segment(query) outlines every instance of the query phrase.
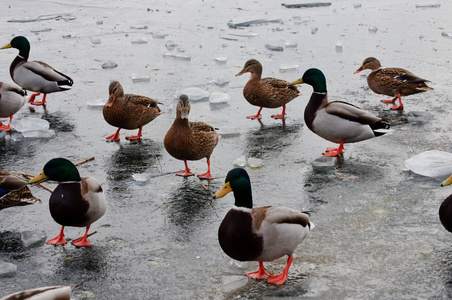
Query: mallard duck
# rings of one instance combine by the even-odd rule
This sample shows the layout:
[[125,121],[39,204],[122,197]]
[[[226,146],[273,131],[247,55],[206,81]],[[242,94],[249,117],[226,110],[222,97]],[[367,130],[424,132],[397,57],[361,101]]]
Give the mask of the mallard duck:
[[312,131],[325,139],[335,143],[339,143],[339,148],[328,148],[323,155],[328,156],[336,156],[342,154],[344,147],[344,143],[351,143],[361,141],[382,135],[388,132],[389,124],[382,121],[382,119],[364,110],[349,103],[338,101],[328,102],[325,76],[319,69],[311,68],[304,73],[303,77],[290,84],[298,84],[305,83],[311,85],[314,89],[309,102],[305,108],[304,117],[307,127]]
[[104,118],[109,124],[118,128],[116,133],[106,138],[109,141],[120,141],[119,132],[122,128],[131,130],[134,129],[139,129],[138,134],[135,136],[126,137],[127,140],[136,140],[142,138],[142,127],[150,122],[163,113],[158,106],[158,101],[147,97],[130,94],[124,94],[123,86],[117,81],[112,81],[109,86],[109,98],[103,109],[103,114]]
[[[452,232],[452,194],[446,198],[442,203],[440,206],[439,211],[439,217],[441,222],[445,229],[449,231],[450,232]],[[442,182],[441,186],[447,186],[452,184],[452,175]]]
[[[221,198],[233,190],[235,201],[235,205],[225,216],[219,228],[218,235],[220,246],[227,255],[236,260],[243,261],[259,261],[259,270],[244,275],[254,279],[263,279],[268,278],[268,282],[278,285],[283,284],[286,280],[290,266],[293,260],[293,253],[298,245],[307,237],[310,231],[315,226],[309,221],[310,213],[297,211],[286,207],[280,207],[266,206],[253,208],[252,195],[250,179],[246,171],[240,168],[235,168],[228,172],[223,187],[214,195],[214,199]],[[263,261],[271,261],[279,258],[285,255],[289,256],[282,275],[269,275],[263,265]]]
[[96,179],[92,177],[80,177],[79,172],[72,162],[63,158],[55,158],[46,163],[42,172],[30,180],[30,183],[38,183],[48,179],[59,182],[59,184],[50,196],[49,205],[50,212],[53,219],[62,226],[60,233],[56,238],[47,241],[48,244],[58,245],[67,243],[64,237],[64,226],[82,227],[86,227],[85,235],[81,238],[72,241],[72,244],[78,247],[86,246],[87,247],[92,246],[87,239],[88,232],[91,225],[93,223],[103,216],[106,210],[106,200],[102,188]]
[[[18,86],[2,82],[0,82],[0,118],[5,118],[9,117],[9,123],[12,121],[13,115],[17,112],[22,108],[26,101],[26,92]],[[0,130],[6,131],[10,131],[10,125],[4,125],[0,120]]]
[[27,186],[28,182],[16,176],[12,175],[4,170],[0,168],[0,210],[10,207],[27,205],[36,203],[41,201],[41,200],[33,196],[30,190]]
[[176,117],[171,127],[164,138],[164,146],[168,153],[175,158],[184,161],[185,167],[185,171],[176,173],[176,175],[185,177],[195,175],[188,169],[187,160],[199,160],[203,158],[207,158],[207,163],[208,169],[206,173],[197,176],[201,179],[212,179],[210,168],[210,157],[220,138],[220,134],[216,133],[213,127],[203,122],[191,122],[187,119],[191,108],[188,97],[189,96],[183,94],[180,97],[177,107]]
[[75,285],[65,285],[67,286],[61,285],[63,286],[53,286],[31,289],[14,293],[4,297],[0,299],[1,300],[71,300],[71,293]]
[[[12,39],[9,44],[5,45],[0,49],[15,48],[19,50],[19,54],[13,61],[10,67],[10,75],[14,82],[24,89],[32,91],[37,93],[31,95],[29,102],[34,105],[42,105],[46,104],[46,95],[50,93],[68,90],[72,87],[73,81],[70,77],[56,70],[46,63],[39,61],[28,61],[30,49],[30,43],[24,36],[17,36]],[[44,94],[42,101],[35,101],[35,97],[42,93]]]
[[250,71],[251,77],[243,89],[243,94],[246,100],[251,104],[260,107],[256,115],[246,116],[250,119],[261,119],[261,110],[264,108],[274,108],[283,107],[282,113],[278,115],[271,115],[274,119],[282,119],[285,115],[286,104],[301,94],[296,87],[289,84],[289,82],[283,80],[272,78],[261,78],[263,68],[260,62],[254,59],[250,59],[245,64],[242,70],[235,76],[239,76]]
[[398,99],[400,104],[392,106],[391,109],[400,109],[404,107],[401,101],[401,96],[406,96],[423,92],[434,89],[426,85],[427,80],[423,79],[404,69],[400,68],[381,68],[381,64],[375,57],[368,57],[363,62],[362,66],[354,72],[355,74],[367,69],[373,70],[372,71],[367,78],[368,85],[373,92],[394,97],[392,100],[381,100],[381,102],[390,104],[394,103]]

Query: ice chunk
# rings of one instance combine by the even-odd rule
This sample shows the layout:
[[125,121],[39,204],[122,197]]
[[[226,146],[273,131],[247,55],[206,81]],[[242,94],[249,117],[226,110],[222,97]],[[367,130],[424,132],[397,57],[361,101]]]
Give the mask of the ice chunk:
[[134,25],[136,26],[131,26],[131,29],[142,30],[148,29],[148,26],[146,25]]
[[421,4],[415,4],[416,8],[437,8],[441,7],[441,4],[439,3],[423,3]]
[[316,27],[312,27],[311,30],[311,34],[315,34],[318,30],[318,28]]
[[16,265],[7,262],[1,261],[0,262],[0,278],[7,277],[12,277],[16,275],[17,267]]
[[354,8],[361,8],[362,4],[360,3],[355,3],[354,6]]
[[297,46],[297,42],[295,41],[288,41],[286,42],[285,43],[285,48],[296,48]]
[[282,51],[285,49],[281,46],[278,46],[274,45],[266,44],[265,47],[270,50],[273,51]]
[[155,33],[151,35],[153,36],[152,37],[155,39],[164,39],[168,34],[159,33]]
[[338,41],[335,45],[336,52],[341,53],[343,48],[342,41]]
[[191,87],[185,89],[181,91],[176,92],[175,99],[175,100],[179,100],[180,95],[184,94],[187,95],[190,101],[198,101],[209,100],[209,92],[208,92],[197,87]]
[[319,7],[327,6],[331,5],[331,2],[315,2],[311,3],[293,4],[288,4],[282,3],[281,5],[286,7],[287,8],[302,8]]
[[0,131],[0,140],[6,139],[5,138],[7,134],[6,131]]
[[264,164],[262,159],[256,158],[251,157],[250,159],[249,157],[247,163],[250,168],[259,168],[263,166]]
[[146,182],[150,180],[151,174],[149,173],[142,173],[140,174],[133,174],[132,177],[135,181],[144,182]]
[[175,59],[180,60],[190,61],[191,59],[191,55],[189,53],[183,52],[167,52],[163,54],[163,57],[170,57]]
[[241,168],[245,167],[247,163],[245,155],[241,155],[241,156],[234,160],[233,164],[235,165],[233,166],[241,167]]
[[336,162],[337,160],[333,157],[329,157],[323,156],[314,160],[311,164],[313,168],[313,171],[317,173],[326,173],[335,168]]
[[105,99],[94,99],[96,100],[86,101],[86,102],[89,107],[102,107],[106,104],[107,100]]
[[452,32],[442,32],[441,35],[445,37],[452,38]]
[[29,117],[25,117],[27,118],[17,119],[13,119],[11,123],[11,127],[15,130],[22,133],[24,132],[31,131],[48,131],[49,129],[49,122],[45,120],[39,118]]
[[378,30],[377,26],[375,25],[369,25],[368,30],[370,33],[376,33]]
[[100,44],[101,44],[101,39],[99,38],[92,38],[91,37],[90,42],[95,45]]
[[34,130],[32,131],[28,131],[22,132],[23,137],[26,138],[50,138],[54,136],[55,134],[54,130]]
[[103,25],[103,21],[101,20],[97,21],[96,20],[96,25]]
[[109,61],[107,62],[103,64],[102,63],[102,68],[105,69],[112,69],[117,67],[118,65],[115,63],[111,61]]
[[225,85],[229,84],[229,79],[225,77],[221,78],[215,78],[208,82],[210,83],[208,84],[212,84],[222,87],[227,86]]
[[143,38],[136,39],[131,41],[132,44],[147,44],[148,42],[148,40],[147,39],[143,37]]
[[253,31],[250,31],[246,33],[234,33],[228,34],[232,36],[247,37],[255,37],[259,35],[257,33]]
[[36,34],[44,32],[49,32],[53,30],[50,28],[42,28],[44,29],[40,29],[30,30],[31,32]]
[[241,135],[241,129],[236,127],[220,127],[220,130],[219,128],[218,132],[222,137],[232,137]]
[[255,25],[265,24],[272,23],[282,23],[282,20],[280,19],[269,20],[267,19],[256,19],[258,20],[254,20],[238,23],[234,23],[231,21],[226,24],[231,28],[250,27],[248,26]]
[[132,82],[135,83],[150,82],[150,76],[148,75],[143,75],[135,74],[136,73],[132,74]]
[[228,94],[219,92],[214,92],[210,94],[209,98],[209,102],[212,104],[224,104],[229,102],[230,98],[230,97]]
[[221,64],[226,64],[227,61],[227,57],[222,56],[218,56],[220,57],[217,57],[214,59],[216,63]]
[[47,237],[45,233],[41,231],[23,231],[25,232],[21,232],[21,239],[23,246],[25,249],[30,248],[37,246],[44,245]]
[[223,276],[222,279],[222,289],[224,293],[228,293],[233,292],[245,286],[249,283],[249,278],[244,276]]
[[276,30],[276,32],[280,31],[284,31],[284,28],[283,28],[279,26],[274,28],[271,30],[275,32]]
[[297,71],[298,67],[298,65],[296,64],[291,65],[287,64],[281,64],[279,68],[279,71],[282,73]]
[[168,49],[166,50],[172,51],[177,45],[177,44],[170,40],[168,40],[165,45],[165,47]]
[[405,165],[413,172],[424,176],[433,177],[441,177],[450,176],[452,173],[452,153],[436,150],[427,150],[429,151],[422,152],[406,160],[405,161]]

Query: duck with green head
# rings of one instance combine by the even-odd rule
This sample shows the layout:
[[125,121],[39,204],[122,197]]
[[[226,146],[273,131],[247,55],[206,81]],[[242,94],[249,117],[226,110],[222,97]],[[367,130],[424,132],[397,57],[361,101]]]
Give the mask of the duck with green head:
[[58,245],[67,243],[64,237],[64,226],[81,227],[86,227],[85,235],[81,238],[72,241],[72,244],[78,247],[87,247],[92,246],[87,239],[89,229],[92,224],[103,216],[106,210],[107,203],[102,188],[96,179],[92,177],[80,177],[79,172],[72,162],[63,158],[55,158],[46,163],[42,172],[30,180],[30,183],[38,183],[47,180],[57,181],[59,184],[51,195],[49,202],[49,207],[52,218],[62,226],[60,233],[56,238],[47,241],[48,244]]
[[[24,89],[37,92],[31,96],[28,102],[34,105],[46,105],[46,95],[50,93],[68,90],[72,87],[73,81],[70,77],[56,70],[46,63],[39,61],[28,61],[30,49],[30,44],[26,37],[18,36],[12,39],[9,44],[5,45],[0,49],[14,48],[19,50],[19,54],[13,61],[10,67],[10,75],[14,82]],[[36,96],[40,95],[42,92],[44,95],[42,101],[35,101]]]
[[329,156],[336,156],[341,155],[344,148],[344,143],[352,143],[361,141],[380,136],[388,132],[390,125],[385,122],[380,118],[356,106],[346,102],[340,101],[328,102],[326,80],[323,72],[315,68],[311,68],[304,73],[303,77],[291,83],[292,85],[305,83],[313,86],[313,92],[304,112],[304,117],[307,127],[312,131],[321,137],[334,143],[339,143],[339,148],[328,148],[322,155]]
[[[280,285],[285,282],[293,259],[293,253],[297,247],[308,235],[310,231],[314,226],[309,220],[309,213],[295,210],[285,207],[266,206],[253,208],[253,203],[250,178],[244,169],[237,168],[229,171],[226,177],[223,187],[214,195],[215,199],[220,198],[232,191],[235,199],[234,206],[225,216],[218,230],[218,237],[220,245],[224,252],[233,259],[241,261],[259,261],[259,270],[244,275],[254,279],[266,279],[270,283]],[[272,261],[286,255],[288,256],[287,264],[282,274],[278,275],[269,275],[263,265],[263,261]]]
[[[4,82],[0,82],[0,118],[5,118],[9,117],[9,123],[11,123],[14,114],[20,110],[24,105],[26,101],[26,92],[18,86]],[[0,130],[6,131],[10,131],[10,125],[4,125],[0,120]]]

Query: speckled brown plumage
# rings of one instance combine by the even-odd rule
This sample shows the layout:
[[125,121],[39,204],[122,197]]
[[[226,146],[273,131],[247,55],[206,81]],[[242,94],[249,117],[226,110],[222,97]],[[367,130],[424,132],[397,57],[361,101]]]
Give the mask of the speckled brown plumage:
[[250,104],[261,107],[255,116],[250,116],[247,118],[256,119],[260,119],[260,112],[263,107],[268,108],[274,108],[283,107],[283,111],[281,115],[273,115],[274,118],[282,118],[285,114],[285,105],[301,94],[295,86],[290,85],[290,83],[286,81],[274,78],[261,78],[263,68],[259,61],[250,58],[245,64],[241,72],[235,76],[239,76],[247,72],[251,72],[251,77],[243,89],[243,95]]
[[407,96],[427,91],[429,90],[434,90],[425,83],[429,81],[428,80],[421,78],[406,70],[401,68],[381,68],[381,64],[375,57],[369,57],[364,60],[362,66],[354,72],[359,74],[362,70],[369,69],[373,71],[368,75],[367,80],[369,87],[374,93],[395,97],[393,100],[384,100],[383,103],[394,103],[397,98],[399,98],[400,104],[399,106],[394,106],[393,109],[404,107],[403,106],[400,100],[401,96]]
[[22,179],[7,172],[0,168],[0,210],[11,207],[16,206],[20,206],[32,204],[37,202],[41,203],[41,200],[33,196],[30,190],[27,186],[28,182]]
[[[109,85],[109,99],[103,109],[104,118],[109,124],[118,128],[118,137],[111,136],[111,140],[119,140],[119,129],[127,129],[131,130],[136,129],[140,129],[139,134],[141,138],[141,128],[153,120],[162,113],[162,112],[158,106],[158,101],[148,97],[130,94],[125,94],[120,82],[114,81]],[[132,138],[128,137],[128,139],[135,139],[137,138]]]
[[[190,122],[188,119],[188,115],[190,111],[190,105],[188,97],[185,95],[181,95],[177,108],[176,117],[171,127],[164,138],[164,144],[165,148],[170,155],[177,159],[185,161],[187,171],[176,174],[183,176],[189,176],[193,175],[188,168],[186,162],[188,160],[199,160],[206,157],[209,166],[210,157],[220,138],[219,134],[215,132],[214,127],[202,122]],[[207,173],[197,176],[201,178],[208,173],[210,174],[210,166]]]

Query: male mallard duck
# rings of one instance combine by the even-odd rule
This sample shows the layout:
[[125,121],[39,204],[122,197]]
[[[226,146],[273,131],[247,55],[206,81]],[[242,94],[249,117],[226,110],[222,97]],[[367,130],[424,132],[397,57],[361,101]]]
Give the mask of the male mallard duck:
[[312,131],[323,138],[335,143],[340,143],[339,148],[328,148],[323,155],[328,156],[336,156],[342,154],[344,143],[351,143],[361,141],[382,135],[388,132],[389,124],[382,121],[382,119],[364,110],[349,103],[338,101],[328,102],[325,76],[319,69],[311,68],[304,73],[303,77],[298,80],[290,84],[298,84],[305,83],[312,86],[314,90],[311,96],[310,100],[305,109],[304,116],[307,127]]
[[158,106],[158,101],[147,97],[130,94],[124,94],[123,86],[117,81],[112,81],[109,87],[109,98],[103,109],[104,118],[109,124],[118,128],[116,133],[106,138],[109,141],[120,141],[119,132],[122,128],[131,130],[134,129],[139,129],[138,135],[126,137],[127,140],[136,140],[141,138],[142,134],[142,127],[150,122],[163,113]]
[[[26,92],[18,86],[2,82],[0,82],[0,118],[5,118],[9,117],[9,124],[13,117],[13,115],[17,112],[22,108],[26,101]],[[6,131],[10,131],[10,125],[3,125],[0,120],[0,130]]]
[[[442,203],[439,209],[439,217],[441,222],[445,229],[449,231],[450,232],[452,232],[452,194],[446,198]],[[451,176],[442,182],[441,186],[445,186],[450,185],[452,184],[452,174]]]
[[[293,260],[293,252],[309,233],[314,226],[309,220],[309,213],[297,211],[286,207],[278,207],[266,206],[253,208],[251,185],[249,176],[244,169],[236,168],[228,172],[224,185],[213,197],[220,198],[233,191],[236,205],[227,213],[219,228],[218,235],[220,246],[227,255],[236,260],[243,261],[259,261],[259,270],[245,275],[254,279],[263,279],[268,278],[268,282],[280,285],[284,283],[287,277],[290,266]],[[269,275],[263,265],[263,261],[272,261],[285,255],[288,256],[287,264],[282,274],[278,275]]]
[[7,172],[0,168],[0,210],[10,207],[16,206],[20,206],[41,202],[41,200],[33,196],[30,190],[27,186],[28,182],[22,179]]
[[0,299],[1,300],[71,300],[71,294],[72,290],[76,285],[69,285],[65,286],[61,286],[53,286],[37,288],[18,292],[11,294]]
[[56,238],[47,241],[48,244],[58,245],[67,243],[64,237],[64,226],[82,227],[86,227],[86,231],[84,237],[72,241],[72,244],[78,247],[86,246],[87,247],[92,246],[87,239],[88,232],[91,225],[93,223],[103,216],[106,210],[106,200],[102,188],[96,179],[92,177],[80,177],[79,172],[72,162],[63,158],[55,158],[46,163],[42,172],[30,180],[30,183],[38,183],[48,179],[59,182],[59,184],[50,196],[49,205],[50,212],[53,219],[62,226],[60,233]]
[[250,104],[261,107],[260,108],[256,115],[249,116],[246,118],[255,119],[261,119],[261,115],[260,113],[263,107],[268,108],[274,108],[283,107],[282,113],[279,115],[272,115],[273,118],[278,119],[283,118],[286,114],[285,112],[286,104],[301,94],[296,87],[289,84],[289,82],[283,80],[272,78],[265,78],[261,79],[263,67],[260,62],[254,59],[250,59],[245,64],[243,69],[235,76],[239,76],[250,71],[251,77],[243,89],[243,95]]
[[[68,76],[56,70],[44,62],[38,61],[28,61],[30,49],[30,43],[24,36],[17,36],[12,39],[10,43],[0,49],[15,48],[19,50],[19,54],[13,61],[10,67],[10,75],[14,82],[26,90],[38,92],[30,96],[29,103],[35,105],[41,105],[46,104],[46,95],[49,93],[63,91],[70,89],[73,84],[73,80]],[[42,93],[44,94],[43,100],[39,102],[34,98]]]
[[164,138],[164,146],[168,153],[175,158],[184,161],[186,170],[175,174],[183,177],[195,175],[188,169],[187,160],[199,160],[203,158],[207,158],[208,169],[206,173],[197,176],[201,179],[212,179],[210,168],[210,157],[220,138],[219,134],[215,132],[214,128],[207,124],[202,122],[189,122],[188,117],[190,110],[190,105],[188,97],[185,95],[181,95],[177,107],[176,117],[171,127]]
[[373,71],[367,77],[368,85],[373,92],[394,97],[392,100],[380,100],[384,103],[394,103],[399,98],[399,105],[395,105],[390,109],[396,109],[403,108],[403,105],[401,101],[401,96],[406,96],[423,92],[434,89],[426,85],[427,80],[423,79],[404,69],[400,68],[381,68],[381,64],[375,57],[369,57],[364,60],[362,65],[359,69],[355,71],[355,74],[361,72],[362,70],[369,69]]

